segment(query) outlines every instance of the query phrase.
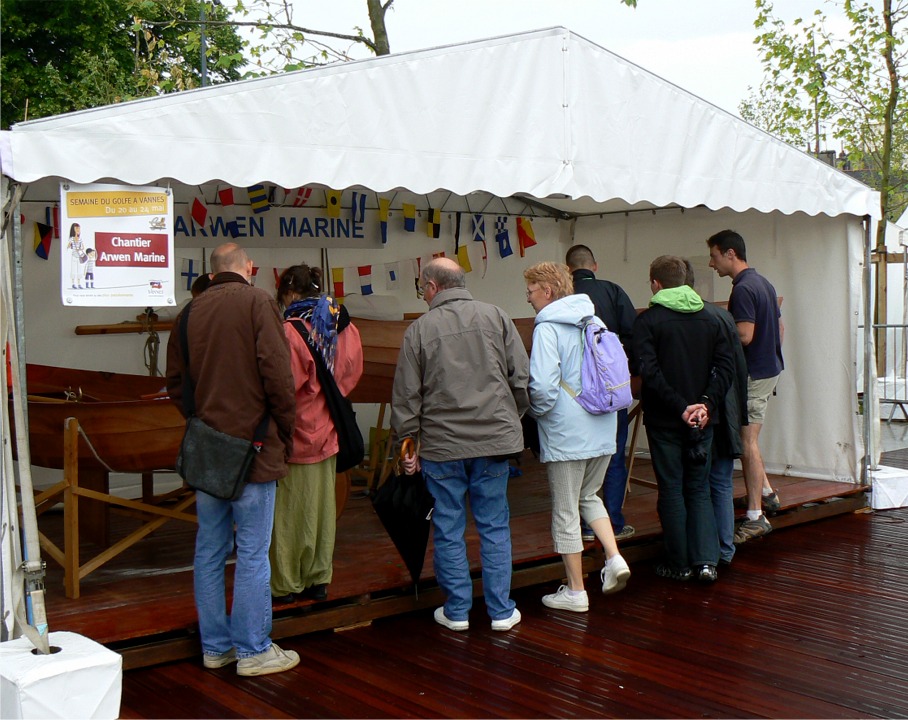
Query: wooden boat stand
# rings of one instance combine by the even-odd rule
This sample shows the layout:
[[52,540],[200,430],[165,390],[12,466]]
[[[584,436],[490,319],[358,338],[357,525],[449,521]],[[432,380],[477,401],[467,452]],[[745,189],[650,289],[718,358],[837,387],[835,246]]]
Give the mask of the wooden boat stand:
[[625,496],[630,492],[630,486],[632,481],[636,484],[656,489],[658,484],[651,479],[633,476],[633,470],[637,446],[643,418],[642,403],[638,401],[635,406],[628,411],[628,423],[630,427],[632,423],[630,447],[627,450],[626,460],[627,474],[627,480]]
[[[185,512],[195,501],[195,493],[186,487],[158,496],[153,495],[153,473],[142,474],[142,501],[119,498],[110,494],[105,482],[104,492],[79,485],[78,445],[80,434],[84,435],[76,418],[71,417],[66,420],[64,428],[64,465],[62,481],[35,495],[36,512],[39,516],[58,503],[62,495],[64,520],[64,548],[60,548],[39,531],[40,545],[47,554],[64,569],[64,585],[66,597],[76,600],[80,595],[80,581],[85,577],[159,528],[169,520],[180,520],[196,524],[196,515]],[[140,527],[84,563],[80,563],[80,497],[124,509],[142,519],[143,523]]]

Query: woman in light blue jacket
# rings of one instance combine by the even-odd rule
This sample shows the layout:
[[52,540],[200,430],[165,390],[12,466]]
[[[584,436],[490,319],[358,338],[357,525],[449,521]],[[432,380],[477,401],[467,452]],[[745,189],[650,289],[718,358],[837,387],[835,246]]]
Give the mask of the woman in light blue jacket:
[[552,499],[552,535],[556,552],[562,555],[568,581],[554,593],[542,598],[547,607],[585,613],[589,605],[583,582],[581,557],[583,549],[580,522],[581,515],[605,548],[606,562],[600,574],[603,594],[617,592],[625,587],[630,571],[618,548],[607,512],[598,494],[611,456],[615,451],[616,419],[615,414],[591,415],[562,387],[562,381],[577,392],[581,385],[582,330],[585,320],[594,316],[594,305],[586,294],[573,295],[573,281],[566,265],[544,261],[524,271],[527,288],[527,300],[537,313],[530,359],[530,414],[537,419],[540,441],[540,460],[546,464]]

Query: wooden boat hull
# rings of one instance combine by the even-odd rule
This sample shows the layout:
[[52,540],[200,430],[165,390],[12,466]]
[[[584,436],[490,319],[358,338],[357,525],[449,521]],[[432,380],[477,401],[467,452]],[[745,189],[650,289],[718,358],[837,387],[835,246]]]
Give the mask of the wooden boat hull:
[[[364,372],[362,378],[349,397],[353,403],[390,403],[396,363],[404,334],[413,320],[393,321],[378,321],[353,318],[353,322],[360,333],[364,355]],[[531,345],[534,318],[518,318],[513,321],[528,353]]]
[[[148,399],[164,390],[164,378],[98,371],[80,370],[31,364],[27,366],[29,433],[32,465],[51,468],[63,468],[63,427],[67,417],[76,417],[88,439],[81,438],[79,445],[79,468],[120,472],[144,472],[173,469],[185,426],[183,418],[169,398]],[[353,319],[361,335],[364,352],[364,374],[349,398],[355,403],[390,403],[396,364],[404,333],[413,320],[380,321]],[[514,320],[528,350],[532,335],[532,318]],[[65,401],[68,392],[76,401]]]
[[[79,441],[79,466],[83,469],[122,472],[146,472],[173,468],[186,423],[170,399],[141,399],[143,395],[153,395],[163,389],[164,380],[160,378],[105,372],[76,370],[29,364],[27,368],[28,392],[29,444],[32,464],[40,467],[63,468],[63,431],[66,418],[76,417],[85,434]],[[71,393],[77,400],[65,401],[66,393]]]

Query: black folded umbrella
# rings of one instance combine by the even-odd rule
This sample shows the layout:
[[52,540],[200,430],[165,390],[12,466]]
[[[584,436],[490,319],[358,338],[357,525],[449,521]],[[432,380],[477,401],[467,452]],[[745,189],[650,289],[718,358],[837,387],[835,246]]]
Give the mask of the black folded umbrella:
[[428,540],[431,515],[434,505],[434,499],[428,490],[421,471],[409,476],[396,470],[371,496],[372,505],[409,571],[415,585],[418,581],[423,567]]

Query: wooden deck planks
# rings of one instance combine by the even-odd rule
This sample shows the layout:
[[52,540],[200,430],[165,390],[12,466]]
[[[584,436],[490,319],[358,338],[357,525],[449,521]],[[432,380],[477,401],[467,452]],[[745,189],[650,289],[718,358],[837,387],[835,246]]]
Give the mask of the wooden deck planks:
[[903,610],[908,588],[908,509],[847,515],[780,531],[741,547],[734,562],[714,586],[674,583],[655,577],[651,563],[635,564],[627,590],[615,596],[600,596],[591,580],[591,612],[582,615],[548,610],[538,600],[553,584],[516,591],[524,622],[508,633],[492,633],[481,599],[475,603],[469,632],[456,634],[434,625],[429,609],[376,621],[370,626],[343,632],[320,632],[281,642],[301,653],[303,663],[293,672],[256,679],[236,679],[231,668],[206,672],[198,659],[125,673],[123,717],[767,717],[857,718],[908,717],[908,614]]
[[[84,580],[80,600],[67,600],[62,594],[62,572],[51,562],[47,582],[50,627],[65,627],[122,650],[140,643],[175,637],[184,639],[179,649],[149,654],[149,662],[173,658],[193,647],[196,619],[193,599],[191,567],[195,527],[182,523],[170,523]],[[276,620],[301,612],[310,613],[283,627],[296,628],[292,633],[348,624],[379,616],[358,610],[357,604],[408,593],[408,573],[365,497],[354,495],[339,523],[334,576],[328,603],[315,605],[310,600],[276,608]],[[510,481],[512,539],[515,567],[529,569],[528,581],[537,582],[561,576],[560,561],[552,552],[550,534],[550,500],[543,467],[529,458],[521,466],[525,474]],[[648,487],[633,485],[624,510],[629,521],[637,527],[637,536],[624,545],[632,562],[654,556],[661,531],[655,509],[656,492]],[[792,507],[843,492],[857,492],[857,487],[790,478],[776,478],[784,502]],[[61,531],[59,513],[49,513],[41,518],[42,530],[52,537]],[[469,557],[474,568],[479,567],[479,547],[473,526],[468,529]],[[433,585],[431,541],[422,576],[428,593]],[[111,524],[122,533],[128,531],[135,519],[116,513]],[[800,511],[779,518],[773,522],[801,522]],[[650,475],[649,463],[639,460],[634,474]],[[133,667],[141,651],[129,653],[127,667]],[[515,586],[527,583],[521,576],[515,576]],[[409,609],[406,603],[396,603],[397,611]],[[743,482],[737,478],[738,494],[743,493]]]

